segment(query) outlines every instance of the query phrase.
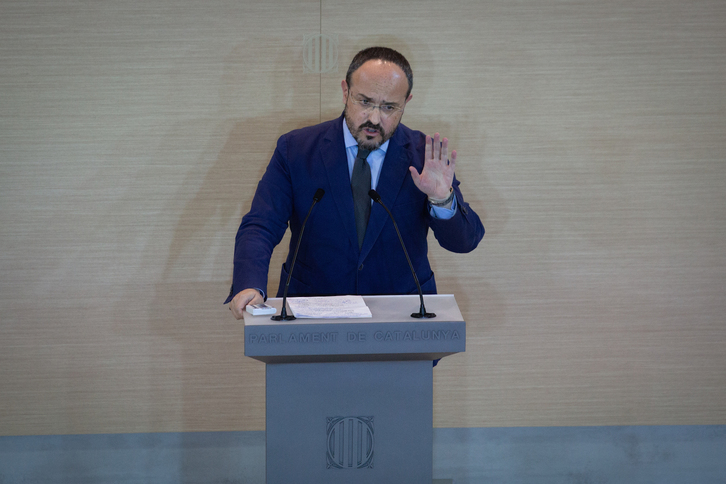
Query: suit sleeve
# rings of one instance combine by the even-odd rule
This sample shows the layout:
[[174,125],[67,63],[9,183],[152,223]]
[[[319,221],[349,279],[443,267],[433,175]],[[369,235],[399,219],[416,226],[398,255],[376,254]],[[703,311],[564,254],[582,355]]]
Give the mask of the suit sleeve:
[[264,175],[258,184],[250,210],[243,218],[236,236],[234,256],[233,283],[228,297],[225,303],[229,302],[237,293],[247,288],[260,288],[266,291],[270,261],[273,250],[281,241],[287,229],[292,210],[292,188],[287,155],[287,145],[285,135],[278,140],[276,149]]
[[459,186],[460,183],[455,177],[452,185],[454,190],[457,202],[456,213],[449,219],[438,219],[429,215],[429,225],[433,232],[436,239],[443,248],[456,253],[468,253],[475,249],[484,236],[485,230],[479,217],[470,207],[465,201]]

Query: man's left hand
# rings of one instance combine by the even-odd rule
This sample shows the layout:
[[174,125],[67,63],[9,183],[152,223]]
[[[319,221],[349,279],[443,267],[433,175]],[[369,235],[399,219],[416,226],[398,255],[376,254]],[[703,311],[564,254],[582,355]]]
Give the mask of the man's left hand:
[[409,167],[415,185],[430,198],[439,199],[446,199],[449,195],[453,180],[457,153],[453,149],[449,158],[448,151],[448,138],[440,139],[440,133],[435,133],[434,137],[426,135],[426,145],[423,171],[419,174],[415,167]]

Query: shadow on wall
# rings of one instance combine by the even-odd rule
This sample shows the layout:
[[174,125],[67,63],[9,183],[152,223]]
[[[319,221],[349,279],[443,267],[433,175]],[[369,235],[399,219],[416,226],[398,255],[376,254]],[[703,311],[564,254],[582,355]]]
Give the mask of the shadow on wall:
[[[277,138],[284,132],[319,122],[319,90],[312,91],[310,77],[303,78],[297,49],[282,46],[259,57],[246,44],[236,46],[224,61],[219,123],[214,133],[226,138],[220,151],[217,138],[211,140],[205,154],[218,150],[216,158],[199,183],[199,171],[191,171],[174,200],[187,199],[173,234],[162,279],[155,289],[155,299],[150,307],[150,319],[157,334],[175,339],[180,346],[183,367],[181,396],[184,426],[196,429],[232,425],[218,430],[235,430],[249,428],[249,423],[241,420],[253,413],[264,416],[264,367],[243,357],[243,326],[234,320],[223,305],[231,280],[234,237],[242,216],[249,208],[258,182],[264,172],[275,147]],[[270,288],[275,286],[286,251],[287,235],[274,254],[270,266]],[[195,450],[186,450],[180,465],[183,482],[195,482]],[[200,322],[208,319],[210,314],[220,315],[211,319],[221,323],[204,328],[215,335],[203,338],[204,346],[188,336],[187,328],[201,329]],[[162,309],[171,305],[198,314],[183,324]],[[217,359],[235,363],[201,369],[191,366],[202,364],[210,355]],[[228,106],[240,106],[240,99],[258,109],[230,113]],[[239,409],[241,395],[252,391],[256,395],[244,395],[244,401],[252,403],[253,409]],[[187,307],[189,302],[204,300],[205,311]],[[206,410],[218,414],[205,422]],[[207,167],[208,158],[200,159],[200,167]],[[222,272],[227,280],[222,286],[218,282]],[[312,76],[315,89],[319,84],[317,76]],[[262,64],[255,59],[271,59]],[[202,390],[206,386],[213,395]],[[292,76],[279,75],[290,71]],[[205,378],[201,385],[197,378]]]
[[[154,431],[242,430],[259,429],[264,425],[264,365],[248,360],[243,356],[243,326],[233,319],[223,304],[231,282],[234,236],[242,216],[249,208],[255,189],[273,152],[277,138],[284,132],[319,122],[319,76],[303,77],[298,50],[274,43],[259,42],[235,46],[224,59],[217,113],[171,125],[161,139],[160,153],[177,152],[187,144],[189,152],[201,153],[176,185],[171,187],[168,180],[159,180],[165,200],[154,220],[171,220],[169,224],[159,227],[155,241],[168,245],[168,254],[163,267],[158,260],[165,248],[144,248],[138,252],[142,260],[135,278],[139,283],[135,293],[117,298],[113,309],[123,321],[130,311],[136,312],[134,319],[148,325],[148,333],[157,348],[151,348],[143,398],[151,404],[145,425]],[[184,451],[179,467],[181,477],[193,475],[195,449]],[[146,166],[135,175],[137,183],[148,183],[149,177],[159,177],[160,166]],[[276,282],[286,243],[273,255],[271,285]],[[117,324],[116,331],[137,342],[139,329]],[[127,247],[135,244],[134,233],[119,233],[115,244]],[[150,273],[153,267],[164,268],[160,275]],[[207,143],[203,149],[193,146],[194,142]],[[138,307],[129,307],[128,300],[138,302]],[[270,59],[262,63],[256,59]]]

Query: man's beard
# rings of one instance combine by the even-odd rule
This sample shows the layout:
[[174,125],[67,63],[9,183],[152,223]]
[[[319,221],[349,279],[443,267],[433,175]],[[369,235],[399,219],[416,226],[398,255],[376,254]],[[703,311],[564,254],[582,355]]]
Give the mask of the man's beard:
[[[390,133],[385,131],[380,124],[374,124],[369,121],[365,122],[359,126],[355,127],[347,112],[347,105],[344,111],[344,117],[347,125],[352,135],[357,142],[360,148],[367,149],[372,151],[377,149],[391,137],[397,128],[398,124],[394,126]],[[363,128],[370,128],[378,131],[381,137],[380,142],[369,138],[369,136],[363,132]]]

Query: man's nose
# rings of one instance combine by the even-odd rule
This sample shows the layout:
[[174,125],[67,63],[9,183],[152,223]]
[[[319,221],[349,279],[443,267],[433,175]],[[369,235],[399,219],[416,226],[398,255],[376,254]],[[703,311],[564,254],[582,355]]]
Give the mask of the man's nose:
[[381,120],[380,110],[380,106],[374,106],[370,113],[369,112],[368,120],[372,123],[376,125],[379,125]]

